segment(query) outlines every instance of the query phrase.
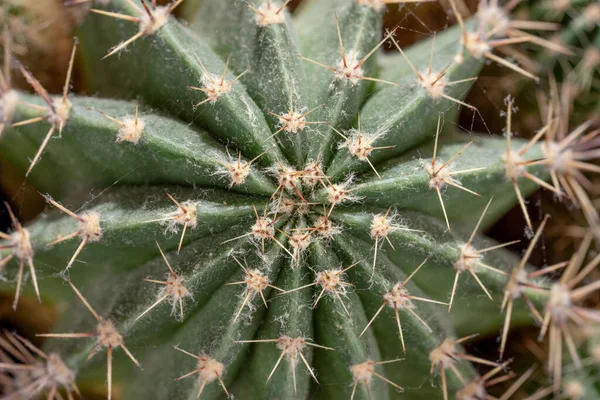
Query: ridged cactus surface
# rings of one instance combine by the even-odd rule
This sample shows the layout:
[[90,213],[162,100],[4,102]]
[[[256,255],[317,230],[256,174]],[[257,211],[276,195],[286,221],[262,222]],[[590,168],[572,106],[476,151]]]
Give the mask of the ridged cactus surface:
[[[534,161],[547,157],[542,145],[511,137],[512,100],[506,101],[507,138],[459,130],[456,120],[461,107],[478,119],[481,114],[464,100],[486,60],[496,61],[493,48],[481,51],[495,36],[483,12],[405,49],[395,40],[404,33],[400,27],[380,35],[386,0],[306,0],[293,18],[280,1],[192,1],[161,6],[137,0],[96,1],[78,32],[74,57],[79,59],[88,97],[69,94],[70,69],[63,94],[49,95],[24,67],[17,65],[37,94],[4,89],[4,121],[6,128],[0,140],[1,157],[23,173],[48,201],[48,212],[24,227],[15,220],[13,233],[3,235],[2,265],[18,285],[16,298],[38,294],[43,302],[58,306],[62,316],[42,349],[59,357],[74,372],[79,388],[108,388],[108,397],[127,399],[381,399],[486,398],[484,384],[506,372],[506,359],[485,360],[467,355],[460,345],[476,334],[503,336],[502,352],[508,326],[532,325],[531,307],[543,316],[551,284],[500,245],[480,233],[541,185],[557,192],[546,165]],[[25,398],[57,396],[57,388],[75,396],[74,376],[54,374],[44,384],[21,393]],[[537,241],[540,230],[528,220],[527,234],[516,239]],[[187,24],[174,19],[173,10],[181,10]],[[586,290],[572,298],[576,302],[592,291]],[[512,315],[506,316],[507,295]],[[3,287],[13,294],[13,283]]]

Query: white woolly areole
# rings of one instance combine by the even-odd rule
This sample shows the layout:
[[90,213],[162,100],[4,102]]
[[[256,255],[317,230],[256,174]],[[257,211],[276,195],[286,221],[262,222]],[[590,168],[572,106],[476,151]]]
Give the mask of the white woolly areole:
[[0,123],[9,123],[11,122],[15,112],[18,100],[18,93],[14,90],[9,90],[0,97]]
[[305,250],[310,244],[311,242],[311,238],[310,234],[298,232],[297,232],[290,236],[289,241],[292,248],[299,251]]
[[140,20],[139,25],[139,31],[144,33],[146,35],[154,34],[156,32],[163,26],[168,22],[169,14],[170,14],[169,7],[163,6],[158,6],[151,12],[152,18],[146,12],[142,13],[139,17]]
[[101,320],[97,327],[97,346],[101,346],[109,348],[116,348],[122,345],[123,341],[122,337],[115,327],[111,320]]
[[244,161],[235,162],[230,164],[224,163],[225,166],[225,170],[219,170],[215,172],[216,175],[229,177],[230,181],[229,187],[242,185],[246,180],[250,174],[250,164]]
[[370,234],[371,238],[375,239],[384,238],[394,229],[391,222],[391,218],[387,218],[385,214],[377,214],[373,216],[370,227]]
[[197,226],[197,208],[196,204],[192,201],[188,201],[181,203],[182,207],[178,207],[177,211],[168,214],[164,217],[169,218],[169,223],[168,230],[175,230],[177,225],[186,225],[193,229]]
[[261,292],[269,286],[269,280],[268,276],[257,269],[250,269],[246,275],[244,281],[246,285],[246,291],[250,292],[254,295],[257,293]]
[[516,152],[512,151],[507,154],[506,152],[502,154],[502,159],[505,165],[505,177],[511,180],[520,178],[523,174],[525,172],[525,168],[523,164],[520,165],[518,164],[524,161],[523,157]]
[[277,2],[273,2],[267,1],[257,8],[256,23],[260,26],[266,26],[274,24],[282,24],[285,22],[285,18],[284,11],[281,5]]
[[383,0],[356,0],[357,4],[367,6],[372,8],[376,11],[382,11],[385,6],[385,1]]
[[573,304],[571,298],[569,288],[565,285],[560,283],[556,283],[551,286],[550,293],[546,307],[550,313],[552,320],[558,323],[565,322],[568,320],[568,314],[571,310]]
[[67,123],[72,106],[71,102],[67,99],[63,100],[62,96],[61,98],[57,98],[52,100],[54,111],[49,114],[48,120],[53,126],[58,127],[60,131]]
[[273,220],[267,217],[263,217],[256,220],[255,224],[251,228],[251,232],[255,238],[262,239],[262,240],[267,239],[274,237],[274,232],[275,232]]
[[446,186],[448,181],[455,183],[460,183],[459,181],[453,178],[451,174],[452,170],[451,166],[447,165],[442,168],[441,167],[444,163],[442,160],[436,159],[434,163],[425,163],[425,168],[430,178],[428,183],[430,188],[435,189],[442,189]]
[[103,237],[103,232],[100,223],[101,217],[99,213],[91,211],[93,212],[86,212],[79,217],[83,220],[78,222],[78,227],[79,237],[88,241],[89,242],[95,242],[99,241]]
[[341,228],[333,224],[330,220],[323,216],[320,216],[317,220],[315,224],[314,229],[321,237],[329,239],[333,239],[333,236],[341,233]]
[[477,249],[469,244],[465,244],[459,247],[460,253],[459,257],[454,263],[454,267],[459,271],[463,271],[468,270],[474,267],[476,263],[482,259],[481,255],[477,253]]
[[294,111],[287,113],[282,115],[278,117],[281,126],[285,132],[290,133],[296,133],[305,129],[306,125],[306,118],[301,113]]
[[315,279],[315,283],[321,286],[324,291],[328,293],[336,293],[344,295],[346,294],[346,287],[341,283],[344,282],[341,277],[342,273],[342,270],[328,270],[317,273]]
[[288,356],[291,361],[298,362],[298,358],[297,356],[302,350],[306,346],[306,342],[304,338],[300,337],[293,338],[285,335],[280,337],[276,347],[281,350]]
[[192,295],[189,291],[184,285],[184,279],[180,276],[176,274],[169,272],[166,280],[167,284],[162,286],[157,295],[157,298],[162,298],[166,296],[170,296],[171,306],[172,306],[171,315],[176,315],[177,308],[181,299],[188,297],[192,297]]
[[145,125],[144,121],[142,119],[128,116],[123,119],[123,120],[119,130],[117,136],[116,142],[120,143],[126,141],[134,144],[138,144],[141,138]]
[[209,383],[218,379],[223,375],[225,368],[223,364],[219,362],[215,359],[207,356],[202,356],[198,361],[198,365],[200,380],[204,382]]
[[456,362],[456,358],[453,356],[456,352],[455,347],[455,341],[447,339],[442,342],[442,344],[433,350],[429,354],[429,359],[432,364],[441,368],[446,369],[452,365]]
[[297,171],[293,169],[289,169],[282,166],[277,168],[275,174],[278,178],[279,184],[283,188],[289,191],[294,191],[300,187],[300,180],[299,176],[302,175]]
[[530,282],[527,276],[527,272],[521,268],[515,268],[511,273],[509,279],[505,288],[505,293],[509,295],[513,299],[521,297],[524,291],[524,286]]
[[496,4],[489,4],[482,7],[480,6],[477,12],[476,17],[479,23],[484,29],[486,33],[491,31],[494,33],[491,37],[505,37],[508,31],[510,22],[508,14],[504,10]]
[[363,71],[358,65],[360,61],[358,58],[358,54],[356,50],[352,50],[347,52],[345,56],[345,64],[343,59],[338,60],[336,64],[335,78],[340,79],[345,79],[349,80],[353,84],[357,84],[362,77]]
[[15,231],[10,234],[11,239],[10,241],[11,245],[12,253],[17,259],[21,260],[25,260],[32,259],[34,255],[34,251],[31,243],[29,230],[23,228]]
[[570,148],[562,149],[560,145],[554,141],[544,141],[541,146],[544,155],[547,160],[550,161],[549,168],[557,172],[569,174],[569,172],[572,172],[572,167],[568,166],[569,162],[574,160],[573,152]]
[[344,182],[339,184],[331,184],[326,187],[326,191],[328,195],[328,199],[329,203],[334,204],[338,204],[344,202],[351,202],[359,200],[358,196],[354,195],[347,189],[351,184],[353,179],[351,177]]
[[426,70],[420,73],[421,79],[418,80],[419,85],[425,89],[434,100],[440,97],[444,94],[444,89],[448,82],[447,75],[440,78],[439,73],[432,71]]
[[302,201],[293,199],[288,197],[282,197],[280,201],[278,200],[272,205],[272,209],[275,214],[280,214],[291,215],[295,213],[298,215],[304,215],[309,213],[311,209],[309,203]]
[[478,400],[487,398],[487,393],[485,389],[484,383],[477,379],[468,383],[465,387],[460,390],[456,392],[456,400]]
[[350,367],[350,370],[353,376],[354,382],[361,382],[366,385],[368,385],[371,383],[375,369],[375,362],[371,360],[368,360],[359,364],[355,364]]
[[480,37],[477,32],[466,32],[465,37],[460,41],[464,46],[474,58],[479,59],[484,56],[484,54],[491,51],[491,47],[488,42],[484,38]]
[[415,307],[414,303],[407,297],[409,294],[407,290],[402,283],[396,283],[391,290],[383,295],[384,299],[391,308],[398,309],[414,309]]
[[218,75],[212,74],[204,74],[200,80],[202,86],[203,86],[205,94],[208,98],[210,103],[213,104],[222,96],[223,96],[230,92],[232,88],[232,82],[225,80],[221,81],[222,77]]
[[311,188],[318,184],[324,175],[322,168],[320,164],[316,162],[311,162],[306,165],[303,171],[304,172],[301,177],[303,184],[308,187]]
[[358,131],[359,130],[351,129],[346,135],[348,139],[340,143],[339,148],[347,148],[350,154],[358,159],[362,161],[366,160],[373,151],[373,142],[376,138],[376,136],[372,134],[365,134]]

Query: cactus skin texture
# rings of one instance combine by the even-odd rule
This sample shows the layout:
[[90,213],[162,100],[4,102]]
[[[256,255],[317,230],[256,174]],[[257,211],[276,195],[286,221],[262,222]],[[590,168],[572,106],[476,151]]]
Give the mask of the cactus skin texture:
[[[104,388],[109,362],[109,399],[221,399],[229,395],[239,399],[407,399],[444,398],[444,384],[451,399],[478,375],[469,360],[456,356],[456,373],[430,374],[430,354],[446,340],[475,335],[498,335],[505,320],[499,305],[510,271],[521,261],[502,247],[477,255],[474,265],[464,254],[498,245],[478,234],[519,202],[507,173],[506,139],[454,129],[459,108],[484,62],[465,53],[461,63],[453,62],[462,45],[458,25],[405,50],[405,55],[430,85],[418,78],[400,53],[381,55],[381,48],[363,60],[379,44],[384,1],[307,1],[294,18],[276,1],[190,1],[182,13],[190,22],[184,25],[171,15],[172,6],[142,9],[139,0],[112,0],[88,15],[78,33],[78,52],[89,97],[68,95],[69,108],[60,137],[49,141],[36,166],[29,164],[49,130],[47,121],[6,129],[0,140],[1,157],[24,172],[32,166],[28,181],[45,195],[53,209],[25,227],[32,242],[41,299],[64,311],[43,351],[59,355],[76,374],[79,388]],[[44,116],[39,107],[47,105],[41,97],[19,92],[13,122]],[[514,304],[512,326],[533,324],[526,305]],[[523,196],[539,188],[532,180],[516,177]],[[540,146],[534,144],[523,156],[526,161],[541,158]],[[18,254],[5,265],[10,277],[15,277],[20,258]],[[549,177],[544,169],[534,165],[526,170],[541,181]],[[541,307],[546,294],[525,290],[532,302]],[[94,332],[86,337],[68,339],[59,335],[68,332]],[[499,374],[506,365],[491,360],[486,368]],[[106,11],[140,18],[135,20],[110,17]],[[24,283],[23,295],[34,295],[33,284]],[[526,143],[513,137],[511,144],[515,150]],[[444,77],[430,79],[444,69]],[[116,47],[137,35],[133,42]],[[391,32],[384,45],[391,46]]]

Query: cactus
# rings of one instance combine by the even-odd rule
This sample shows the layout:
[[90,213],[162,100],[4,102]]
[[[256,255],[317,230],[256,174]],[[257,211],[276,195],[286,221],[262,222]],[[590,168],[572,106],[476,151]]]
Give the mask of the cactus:
[[[22,225],[12,213],[13,231],[1,234],[0,263],[11,278],[2,289],[14,292],[14,308],[19,310],[21,297],[34,295],[63,312],[53,331],[37,335],[48,338],[41,351],[26,339],[7,333],[0,342],[0,370],[9,371],[5,391],[24,397],[71,398],[106,387],[108,399],[277,398],[387,399],[438,398],[480,399],[486,396],[486,386],[502,380],[511,360],[502,359],[509,327],[540,323],[551,336],[553,391],[561,391],[561,337],[573,358],[569,330],[561,330],[566,314],[578,312],[580,322],[594,320],[594,312],[578,305],[598,287],[597,282],[579,285],[593,268],[573,260],[560,283],[545,282],[541,276],[567,266],[566,262],[534,272],[526,265],[547,220],[542,221],[523,261],[503,248],[515,242],[497,243],[479,234],[519,202],[527,216],[526,234],[532,234],[535,222],[527,213],[524,198],[541,186],[559,193],[562,187],[548,183],[556,173],[546,148],[534,142],[511,138],[512,101],[508,99],[506,139],[458,130],[454,122],[461,106],[477,117],[479,111],[464,101],[486,58],[538,78],[492,53],[494,41],[509,40],[491,26],[485,9],[473,20],[463,20],[451,1],[460,24],[404,50],[395,40],[399,27],[380,36],[384,4],[402,1],[369,0],[307,1],[293,19],[286,10],[287,1],[190,1],[180,7],[190,26],[172,17],[182,0],[163,6],[136,0],[95,1],[77,35],[63,92],[53,97],[20,63],[17,67],[36,93],[30,94],[10,88],[10,67],[2,71],[2,160],[22,172],[44,197],[50,209],[31,224]],[[502,337],[499,359],[488,360],[468,354],[460,345],[478,335],[497,335]],[[69,94],[72,68],[78,54],[87,97]],[[501,399],[508,399],[525,380],[520,378]],[[383,45],[398,51],[382,55]],[[473,363],[486,370],[479,377]]]

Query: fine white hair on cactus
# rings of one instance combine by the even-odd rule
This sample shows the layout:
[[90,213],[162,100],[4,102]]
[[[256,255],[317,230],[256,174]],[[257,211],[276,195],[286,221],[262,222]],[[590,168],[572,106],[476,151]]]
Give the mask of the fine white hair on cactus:
[[176,314],[177,305],[179,308],[179,318],[175,318],[182,322],[184,318],[183,300],[187,297],[192,297],[192,295],[188,289],[184,285],[184,279],[174,271],[158,242],[156,242],[157,246],[162,257],[169,270],[166,281],[161,281],[145,278],[144,281],[158,284],[162,286],[158,293],[158,300],[141,313],[134,321],[138,320],[162,302],[170,298],[171,306],[172,306],[171,315]]
[[314,286],[321,286],[321,291],[313,303],[312,309],[316,308],[323,295],[328,294],[332,295],[337,299],[348,316],[351,317],[350,313],[344,303],[341,296],[346,296],[349,287],[353,286],[352,284],[343,280],[343,273],[359,264],[359,261],[345,268],[339,267],[341,268],[322,271],[317,272],[315,278],[314,282],[303,286],[286,291],[283,293],[289,293]]
[[485,167],[479,168],[472,168],[465,170],[453,171],[451,166],[452,162],[466,150],[474,141],[474,139],[468,143],[448,160],[442,163],[437,157],[438,140],[441,129],[441,115],[438,115],[438,119],[432,159],[431,164],[425,164],[426,171],[429,176],[429,187],[436,190],[442,208],[448,231],[450,231],[450,225],[442,195],[442,191],[446,185],[450,185],[467,192],[480,197],[479,194],[461,185],[459,181],[454,176],[466,173],[473,172],[485,169]]
[[52,246],[59,243],[70,240],[77,237],[81,238],[81,242],[65,268],[65,274],[71,267],[77,257],[88,243],[98,242],[102,239],[103,233],[100,223],[101,221],[101,217],[99,213],[93,211],[76,214],[54,200],[48,195],[43,195],[43,196],[47,203],[54,207],[55,207],[77,221],[77,230],[69,235],[59,237],[55,240],[47,244],[47,246]]
[[207,98],[193,105],[194,107],[198,107],[208,102],[214,105],[219,98],[228,94],[232,89],[234,84],[245,74],[250,70],[249,68],[230,81],[225,79],[227,74],[229,63],[230,63],[231,55],[227,58],[222,75],[216,75],[208,71],[198,55],[195,52],[194,54],[202,69],[203,74],[200,80],[202,87],[192,86],[188,86],[189,89],[203,92]]
[[30,232],[25,228],[21,224],[14,214],[9,204],[4,202],[4,204],[9,214],[14,231],[11,234],[0,232],[0,239],[8,240],[8,245],[0,246],[0,249],[10,249],[12,253],[0,260],[0,270],[15,257],[19,262],[19,271],[17,277],[17,286],[12,309],[16,310],[20,296],[24,269],[26,262],[29,268],[37,297],[41,304],[41,302],[36,273],[33,261],[34,255]]
[[369,159],[369,157],[374,150],[389,149],[394,148],[394,145],[377,147],[373,146],[374,142],[385,135],[388,132],[384,131],[379,133],[365,133],[361,132],[360,113],[358,115],[358,128],[348,131],[345,135],[331,125],[328,126],[346,141],[340,143],[338,147],[341,148],[346,148],[351,155],[359,160],[367,162],[378,177],[381,179],[381,177]]
[[494,267],[488,265],[483,262],[483,254],[487,252],[508,246],[520,242],[519,240],[489,247],[479,250],[475,248],[472,244],[479,227],[489,208],[493,200],[493,196],[488,202],[481,215],[470,236],[468,241],[459,247],[460,254],[454,263],[454,267],[456,271],[454,282],[451,293],[448,311],[450,311],[452,306],[458,283],[459,277],[462,272],[467,271],[471,274],[481,288],[490,300],[493,300],[491,295],[476,273],[474,268],[479,267],[506,276],[506,272]]
[[282,293],[286,293],[283,290],[270,284],[270,279],[266,274],[255,268],[250,269],[242,263],[232,254],[231,256],[242,269],[245,274],[244,280],[240,281],[228,283],[225,285],[245,285],[245,288],[242,302],[238,310],[233,319],[232,323],[236,322],[246,305],[250,308],[252,307],[251,303],[258,293],[261,298],[265,308],[268,308],[267,302],[263,292],[265,289],[270,288],[274,289]]
[[178,246],[177,254],[179,254],[188,228],[195,229],[198,222],[198,214],[197,203],[189,200],[181,203],[176,200],[171,194],[166,193],[169,199],[176,205],[177,209],[164,215],[163,217],[156,219],[145,221],[147,223],[156,222],[167,223],[167,231],[171,231],[178,232],[178,225],[183,225],[182,232]]
[[312,242],[312,236],[313,231],[309,230],[308,232],[297,231],[290,235],[282,231],[287,237],[293,254],[294,263],[294,267],[299,268],[300,264],[300,259],[303,252],[309,247]]
[[35,156],[34,157],[26,174],[27,177],[39,160],[43,152],[56,130],[61,134],[68,121],[72,105],[68,97],[70,87],[70,83],[78,41],[75,38],[62,95],[60,98],[52,98],[46,90],[35,77],[19,64],[19,68],[22,74],[35,91],[47,104],[47,108],[33,105],[29,106],[45,111],[46,115],[29,119],[12,124],[12,127],[22,126],[35,123],[46,120],[51,124],[51,126]]
[[420,73],[407,56],[398,43],[392,36],[391,38],[392,42],[399,51],[416,76],[418,84],[434,99],[443,98],[464,106],[476,111],[475,107],[451,96],[445,93],[445,88],[454,85],[473,81],[477,79],[477,77],[468,78],[455,81],[449,81],[446,74],[451,65],[451,63],[442,70],[436,73],[433,69],[433,56],[435,40],[435,34],[433,38],[428,68]]
[[355,179],[354,175],[349,175],[343,182],[339,183],[331,183],[327,177],[325,178],[328,184],[325,188],[327,195],[327,200],[331,205],[331,206],[327,214],[329,217],[335,206],[341,203],[348,202],[355,202],[361,200],[361,197],[356,195],[352,193],[352,189],[349,189]]
[[259,26],[264,27],[269,25],[278,24],[283,24],[285,21],[285,15],[284,11],[286,6],[291,2],[291,0],[287,0],[282,4],[271,0],[267,0],[257,7],[253,5],[249,2],[243,0],[243,2],[247,4],[248,7],[256,13],[256,22]]
[[322,104],[305,111],[296,110],[293,103],[293,98],[294,92],[292,83],[290,83],[290,87],[289,108],[287,113],[279,114],[269,111],[268,113],[277,118],[281,127],[266,139],[272,138],[283,131],[289,134],[295,134],[304,130],[308,125],[323,124],[327,123],[323,121],[307,121],[306,117],[310,114],[323,106]]
[[145,127],[145,123],[139,116],[139,103],[136,103],[136,107],[135,116],[125,116],[121,121],[102,112],[98,111],[98,113],[110,120],[119,126],[119,129],[117,133],[116,142],[119,143],[126,141],[136,145],[138,144],[142,136]]
[[408,290],[405,286],[411,279],[428,260],[430,258],[426,258],[404,281],[396,283],[391,290],[383,294],[383,303],[375,313],[359,336],[362,336],[384,308],[387,305],[394,310],[396,320],[404,354],[406,354],[406,350],[401,323],[400,321],[399,310],[403,310],[408,312],[427,328],[430,333],[432,330],[429,326],[414,310],[415,306],[412,301],[413,300],[421,301],[438,304],[447,305],[447,303],[420,297],[413,296],[409,294]]
[[341,234],[342,230],[340,226],[336,225],[329,219],[327,215],[323,215],[318,217],[312,229],[320,236],[325,239],[329,240],[333,240],[335,235]]
[[61,338],[65,339],[76,338],[96,338],[97,342],[87,358],[88,360],[103,348],[107,348],[107,370],[108,392],[108,400],[112,399],[112,364],[113,350],[118,348],[122,349],[135,365],[141,369],[141,365],[139,363],[125,345],[122,337],[111,320],[105,320],[96,312],[77,288],[73,284],[69,279],[67,282],[77,296],[94,317],[97,322],[96,332],[72,333],[63,333],[37,334],[38,337]]
[[324,186],[323,180],[325,177],[322,167],[321,163],[318,161],[309,161],[304,168],[301,177],[302,184],[308,188],[311,189],[319,183],[320,183]]
[[138,6],[133,2],[128,2],[138,11],[138,16],[132,16],[124,14],[106,11],[98,9],[90,9],[91,12],[118,19],[135,23],[139,25],[139,29],[137,33],[128,39],[112,48],[103,58],[104,59],[117,53],[141,37],[154,34],[168,22],[169,16],[174,10],[178,6],[184,1],[182,0],[177,0],[167,6],[156,6],[154,1],[150,9],[143,0],[141,2],[143,9]]
[[405,360],[404,357],[392,360],[375,362],[375,361],[369,359],[362,363],[355,364],[350,367],[350,371],[353,377],[353,388],[350,400],[354,400],[354,398],[358,383],[362,383],[366,388],[368,393],[370,394],[370,385],[374,376],[393,386],[400,391],[405,390],[400,385],[396,384],[375,371],[376,365],[382,365],[389,364]]
[[335,350],[332,348],[313,343],[310,339],[302,337],[292,337],[285,335],[283,335],[276,339],[241,340],[234,340],[235,343],[276,343],[276,347],[282,351],[281,355],[267,378],[267,382],[271,379],[284,356],[287,356],[290,362],[292,373],[294,392],[297,393],[297,387],[295,370],[300,358],[313,379],[318,383],[316,376],[302,352],[306,346],[309,346],[326,350]]
[[281,163],[278,163],[267,169],[267,172],[277,178],[278,186],[271,196],[270,201],[279,193],[279,197],[278,201],[281,201],[285,191],[295,193],[302,201],[306,202],[306,200],[303,196],[301,190],[301,176],[304,171],[298,171]]
[[225,365],[214,358],[203,354],[196,355],[182,349],[175,345],[173,348],[197,360],[197,368],[190,372],[176,379],[176,380],[180,380],[196,374],[199,374],[201,381],[200,387],[198,391],[196,399],[199,399],[206,385],[216,380],[217,379],[228,398],[229,394],[222,379],[225,371]]
[[251,171],[252,164],[265,153],[261,153],[249,161],[242,160],[241,152],[238,152],[237,160],[232,162],[216,161],[224,167],[224,169],[217,169],[214,173],[215,176],[228,177],[230,182],[228,187],[239,186],[245,183]]
[[371,238],[375,240],[372,273],[374,273],[377,259],[377,252],[380,246],[380,240],[383,246],[383,240],[387,241],[391,248],[395,251],[394,247],[388,236],[391,233],[399,230],[413,232],[424,232],[420,230],[410,229],[398,222],[398,217],[396,213],[390,213],[393,207],[391,207],[384,213],[376,214],[372,217],[369,234],[370,234]]
[[258,241],[261,243],[262,254],[265,254],[265,240],[272,240],[291,257],[293,258],[293,254],[275,237],[275,222],[277,221],[267,217],[268,205],[264,208],[263,217],[259,216],[256,207],[252,205],[255,217],[256,217],[255,223],[250,227],[250,232],[227,240],[222,243],[226,243],[248,237]]
[[378,48],[390,38],[395,32],[397,28],[389,32],[372,50],[359,60],[359,56],[357,50],[353,49],[347,52],[344,47],[337,14],[335,18],[341,57],[336,63],[334,67],[326,65],[312,59],[300,55],[299,57],[314,64],[332,71],[336,80],[345,80],[349,81],[351,85],[355,85],[362,80],[372,81],[399,86],[395,83],[375,78],[363,76],[362,65],[375,53]]

